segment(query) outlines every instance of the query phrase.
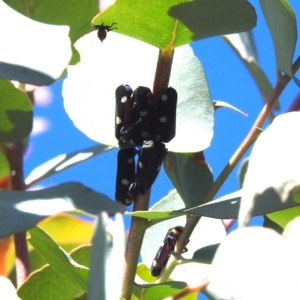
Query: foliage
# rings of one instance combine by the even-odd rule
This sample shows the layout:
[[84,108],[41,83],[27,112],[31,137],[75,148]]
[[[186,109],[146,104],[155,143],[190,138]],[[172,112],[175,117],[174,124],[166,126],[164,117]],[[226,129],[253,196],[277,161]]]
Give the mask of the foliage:
[[[2,49],[0,57],[0,274],[10,279],[0,276],[1,295],[7,299],[162,299],[169,297],[196,300],[200,291],[212,299],[299,299],[299,258],[296,254],[299,247],[300,182],[298,134],[300,111],[287,111],[274,118],[274,114],[280,110],[279,97],[288,85],[300,85],[296,73],[300,66],[300,55],[294,60],[297,38],[297,16],[286,0],[260,0],[256,8],[262,11],[272,38],[276,63],[276,83],[273,87],[259,63],[251,30],[258,22],[255,8],[246,0],[151,1],[145,0],[119,0],[99,14],[97,1],[29,1],[4,0],[0,2],[0,16]],[[102,155],[119,145],[114,135],[115,104],[113,100],[116,87],[126,82],[135,88],[139,86],[153,87],[154,94],[171,85],[177,92],[176,137],[167,144],[168,153],[164,160],[165,171],[176,189],[149,208],[150,190],[143,195],[137,194],[132,212],[126,211],[126,207],[103,194],[77,182],[69,182],[38,190],[28,190],[41,181],[98,155]],[[250,131],[214,182],[212,171],[204,157],[204,150],[210,147],[214,132],[215,111],[222,107],[241,111],[224,101],[212,101],[203,67],[188,43],[220,35],[234,52],[251,75],[265,103]],[[34,99],[25,84],[48,85],[58,80],[67,72],[62,91],[66,112],[77,128],[100,145],[66,154],[62,154],[37,167],[24,182],[23,176],[23,158],[33,126]],[[166,233],[175,226],[183,226],[175,248],[157,280],[149,274],[153,260]],[[217,193],[242,157],[254,143],[252,153],[239,170],[240,190],[214,200]],[[105,40],[101,44],[91,24],[97,26],[115,24],[116,29],[108,32]],[[122,214],[132,217],[126,246],[124,263],[124,228]],[[252,216],[264,216],[264,226],[257,228],[246,227]],[[239,228],[225,237],[235,219],[239,221]],[[23,33],[16,44],[9,41],[20,32],[20,23]],[[35,39],[22,40],[24,32],[31,32]],[[268,117],[272,122],[266,130],[261,129]],[[290,107],[299,109],[299,96]],[[14,251],[17,259],[14,270]],[[137,263],[141,253],[142,263]],[[10,81],[18,81],[15,87]]]

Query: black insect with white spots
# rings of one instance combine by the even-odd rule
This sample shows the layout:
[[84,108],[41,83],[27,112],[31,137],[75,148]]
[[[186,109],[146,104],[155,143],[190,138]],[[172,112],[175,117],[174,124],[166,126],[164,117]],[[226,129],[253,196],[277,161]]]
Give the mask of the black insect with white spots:
[[92,24],[93,27],[97,30],[98,30],[98,37],[102,43],[103,41],[106,37],[107,36],[107,32],[117,29],[119,29],[113,26],[118,24],[114,22],[110,26],[104,25],[103,21],[101,25],[96,25]]
[[[174,137],[176,132],[176,116],[177,92],[171,87],[164,89],[156,94],[152,94],[149,88],[140,86],[134,91],[127,85],[121,85],[116,89],[115,128],[115,135],[118,140],[121,149],[118,158],[118,164],[116,184],[116,200],[126,205],[130,205],[138,193],[145,194],[153,184],[159,172],[163,160],[167,153],[167,149],[163,143],[171,141]],[[124,149],[133,157],[133,167],[128,165]],[[134,155],[138,156],[137,166],[135,166]],[[133,177],[133,169],[135,170]]]
[[[163,243],[160,247],[155,257],[151,267],[151,276],[153,276],[158,277],[161,273],[163,269],[166,265],[171,255],[171,252],[173,252],[178,241],[184,229],[184,227],[180,226],[175,226],[177,227],[170,228],[167,233],[163,241]],[[184,248],[183,252],[187,252],[187,248]]]

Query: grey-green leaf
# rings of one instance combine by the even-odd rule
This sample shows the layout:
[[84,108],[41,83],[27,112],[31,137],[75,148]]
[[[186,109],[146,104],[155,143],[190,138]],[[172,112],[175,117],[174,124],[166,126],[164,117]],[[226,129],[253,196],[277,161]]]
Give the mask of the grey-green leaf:
[[243,0],[219,1],[221,0],[198,0],[196,1],[191,1],[182,3],[173,7],[169,10],[169,14],[176,19],[178,19],[194,33],[193,40],[197,40],[220,35],[246,31],[251,29],[256,26],[256,21],[257,19],[255,11],[251,4]]
[[88,285],[88,290],[89,300],[108,299],[119,299],[121,294],[122,283],[124,264],[124,240],[125,238],[123,221],[121,215],[116,215],[115,221],[109,220],[107,216],[103,214],[98,216],[96,229],[92,241],[93,246],[92,249],[90,271]]
[[90,214],[96,215],[103,211],[113,214],[126,211],[126,207],[119,203],[111,200],[110,198],[103,194],[95,191],[79,183],[71,182],[40,190],[28,191],[0,191],[0,237],[4,237],[14,233],[26,230],[30,228],[47,217],[63,211],[81,210]]
[[213,183],[213,178],[211,170],[205,160],[203,152],[197,153],[173,153],[169,153],[164,162],[164,166],[167,174],[171,180],[179,194],[184,201],[186,207],[192,207],[201,204]]
[[260,0],[260,4],[265,18],[271,34],[275,51],[277,68],[281,71],[285,73],[292,78],[294,78],[298,85],[300,84],[299,80],[293,76],[292,67],[292,62],[294,54],[296,44],[297,40],[297,31],[296,18],[293,10],[289,4],[286,0],[278,0],[274,1],[264,0]]
[[[250,41],[253,40],[253,36],[251,32],[245,32],[247,33],[234,34],[230,35],[222,36],[222,39],[230,46],[240,59],[241,61],[248,70],[256,84],[265,103],[267,101],[273,89],[271,84],[266,75],[259,65],[256,55],[256,48],[254,44],[255,43]],[[277,110],[280,109],[278,100],[273,108]],[[245,41],[245,36],[247,38]]]
[[299,173],[300,167],[299,155],[300,147],[298,136],[299,136],[300,118],[300,112],[290,112],[276,117],[273,122],[258,138],[254,146],[249,159],[249,164],[245,178],[243,190],[244,190],[241,205],[239,217],[239,222],[245,225],[248,221],[254,206],[256,206],[257,198],[262,197],[267,192],[271,191],[274,195],[274,201],[281,201],[285,203],[291,192],[300,186],[300,177]]
[[50,160],[34,169],[25,180],[27,188],[36,183],[46,178],[77,164],[113,149],[112,147],[107,147],[102,145],[98,145],[82,150],[76,151],[72,153],[68,154],[62,154]]

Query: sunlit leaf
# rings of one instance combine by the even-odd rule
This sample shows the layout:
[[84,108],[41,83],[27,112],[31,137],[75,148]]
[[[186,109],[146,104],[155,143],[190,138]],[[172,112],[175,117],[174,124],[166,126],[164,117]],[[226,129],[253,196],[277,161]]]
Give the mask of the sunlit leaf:
[[21,299],[17,296],[15,288],[11,281],[5,277],[1,276],[0,277],[0,294],[1,298],[5,299],[14,300],[19,300]]
[[265,18],[271,34],[275,51],[277,68],[281,71],[285,73],[296,81],[296,82],[300,87],[300,80],[293,76],[292,67],[292,62],[294,54],[296,44],[297,40],[297,26],[296,21],[295,14],[292,8],[289,3],[285,0],[270,1],[266,0],[260,0],[260,4]]
[[18,141],[28,136],[32,130],[33,116],[32,105],[25,93],[18,89],[14,87],[12,83],[4,79],[0,79],[0,91],[1,89],[0,98],[0,141],[7,142],[11,142]]
[[[64,27],[60,25],[68,25],[70,28],[69,37],[72,42],[68,44],[69,48],[72,44],[72,55],[71,64],[78,62],[79,58],[78,52],[74,49],[73,45],[78,38],[91,31],[93,31],[93,27],[91,25],[91,19],[99,10],[99,4],[98,0],[63,1],[57,0],[45,0],[41,1],[37,0],[33,0],[26,2],[15,0],[4,0],[7,4],[20,13],[29,17],[36,21],[49,24],[57,25],[61,28]],[[51,49],[55,46],[56,49],[62,45],[59,45],[58,37],[54,40],[56,41],[52,42]],[[15,25],[19,28],[19,24],[23,24],[14,21]],[[55,57],[55,61],[61,57],[52,55],[52,56]],[[49,62],[53,64],[53,60],[48,58]],[[41,39],[36,39],[40,44]],[[68,62],[67,61],[63,68],[63,70]],[[58,53],[62,53],[60,49]],[[18,34],[19,37],[19,30]]]
[[78,209],[91,214],[96,215],[103,211],[113,214],[126,211],[126,207],[119,203],[112,200],[103,194],[94,191],[79,183],[71,182],[48,188],[42,190],[28,191],[0,191],[0,237],[4,237],[14,233],[26,230],[30,228],[47,217],[63,211],[70,211]]
[[[1,178],[10,174],[10,170],[8,161],[6,157],[2,151],[0,149],[0,178]],[[3,188],[1,185],[0,188],[2,188],[3,190]]]
[[87,291],[88,267],[79,264],[65,251],[43,230],[36,226],[29,230],[30,237],[29,242],[34,248],[49,264],[57,274],[57,275],[74,285],[79,289],[83,291]]
[[300,294],[299,279],[296,275],[300,266],[299,254],[299,246],[286,238],[284,238],[273,230],[260,227],[251,227],[247,228],[241,228],[231,233],[219,247],[213,261],[212,270],[210,275],[211,283],[206,289],[214,299],[243,299],[247,300],[254,299],[260,300],[267,299],[281,300],[282,299],[298,299]]
[[254,27],[256,23],[256,16],[253,7],[245,1],[238,0],[227,2],[220,0],[215,0],[187,1],[185,4],[178,0],[160,1],[152,1],[150,6],[147,0],[130,1],[118,0],[111,6],[93,18],[92,23],[96,25],[110,25],[115,22],[117,27],[116,32],[130,36],[162,49],[169,47],[174,48],[191,42],[196,40],[218,35],[248,30]]
[[69,154],[62,154],[48,161],[34,169],[28,176],[25,181],[28,187],[48,177],[58,173],[86,160],[94,157],[98,155],[106,152],[112,149],[111,147],[106,147],[102,145],[98,145],[86,149],[77,151]]
[[[42,268],[30,274],[30,275],[26,281],[18,290],[18,295],[24,300],[28,300],[39,299],[48,300],[55,299],[59,300],[74,299],[75,296],[82,293],[82,291],[79,287],[75,285],[70,282],[66,282],[65,278],[60,276],[50,265],[47,265]],[[75,250],[71,253],[71,257],[80,264],[85,266],[89,266],[90,262],[90,258],[91,246],[83,246]]]
[[[132,38],[111,32],[104,43],[100,43],[95,32],[83,37],[75,44],[81,55],[81,62],[68,68],[68,78],[64,81],[63,88],[64,105],[69,116],[73,121],[75,126],[90,138],[102,144],[118,147],[118,142],[115,136],[115,91],[118,86],[125,83],[130,85],[134,91],[139,86],[152,87],[157,63],[158,49],[152,46]],[[176,137],[166,146],[170,151],[181,152],[197,152],[209,147],[213,133],[214,111],[203,69],[200,63],[189,46],[184,46],[176,49],[175,51],[169,85],[177,90],[178,96],[176,122]],[[120,44],[125,46],[120,50]],[[191,136],[200,138],[190,138]]]
[[[59,78],[65,68],[70,60],[71,56],[71,49],[70,40],[68,36],[69,30],[68,26],[60,26],[50,25],[34,21],[18,13],[5,4],[3,1],[0,1],[0,27],[5,29],[0,32],[1,49],[0,56],[0,76],[11,80],[15,80],[36,85],[49,85]],[[20,34],[20,25],[23,31],[31,34]]]
[[300,145],[298,141],[298,129],[300,126],[300,112],[291,112],[278,116],[273,122],[258,138],[254,146],[249,160],[249,164],[244,183],[243,194],[239,216],[239,220],[240,224],[246,224],[257,201],[256,199],[266,193],[272,193],[274,198],[274,202],[283,201],[285,204],[293,189],[299,188],[300,182],[300,178],[299,174],[300,164],[298,157],[300,149]]

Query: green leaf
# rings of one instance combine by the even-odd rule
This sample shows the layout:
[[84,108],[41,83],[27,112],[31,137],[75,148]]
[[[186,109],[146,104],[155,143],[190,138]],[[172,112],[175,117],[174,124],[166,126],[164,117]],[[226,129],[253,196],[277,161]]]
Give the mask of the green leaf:
[[74,285],[79,289],[83,291],[87,291],[88,268],[75,262],[72,257],[55,242],[46,232],[36,226],[29,230],[30,236],[29,242],[35,249],[45,260],[52,268],[56,273],[60,277],[70,283]]
[[98,220],[92,243],[93,245],[91,257],[91,263],[88,286],[88,300],[111,299],[120,299],[121,294],[124,264],[124,238],[125,240],[123,219],[120,215],[116,215],[115,221],[109,220],[106,215],[103,214],[98,216]]
[[160,1],[152,1],[150,6],[149,1],[145,0],[134,1],[118,0],[106,10],[94,17],[92,23],[96,25],[117,23],[117,28],[116,32],[135,38],[150,44],[160,49],[173,48],[186,44],[196,40],[206,38],[211,36],[248,30],[254,27],[256,23],[256,17],[255,12],[252,6],[243,0],[238,0],[227,2],[220,0],[205,0],[182,3],[183,2],[178,0]]
[[119,203],[112,200],[103,194],[96,192],[89,188],[79,183],[71,182],[40,190],[28,191],[0,191],[0,237],[4,237],[14,233],[26,230],[30,228],[47,217],[63,211],[70,211],[78,209],[86,212],[90,214],[96,215],[103,211],[113,214],[126,211],[126,207]]
[[70,167],[101,154],[113,149],[110,147],[106,147],[102,145],[98,145],[82,150],[76,151],[72,153],[68,154],[62,154],[50,160],[34,169],[28,176],[25,181],[27,188],[32,185],[42,180],[60,172]]
[[211,187],[213,183],[213,178],[211,170],[205,160],[203,152],[198,153],[169,153],[164,162],[165,171],[171,180],[176,189],[185,203],[186,207],[194,206],[202,203],[204,199]]
[[[18,13],[5,4],[3,1],[0,1],[0,27],[4,29],[0,33],[1,48],[0,59],[0,76],[8,79],[36,85],[49,85],[59,78],[65,68],[70,60],[71,56],[71,49],[70,40],[68,36],[69,30],[68,26],[57,26],[40,23],[32,20]],[[20,34],[20,23],[23,32],[30,32],[30,35]],[[24,2],[16,1],[9,1],[10,3],[17,2],[25,7]],[[52,2],[52,7],[57,11]]]
[[[254,39],[250,31],[246,33],[236,34],[226,36],[222,36],[222,38],[232,49],[240,59],[241,61],[248,70],[256,84],[259,90],[264,102],[266,102],[270,95],[273,90],[272,86],[266,75],[259,65],[257,59],[254,55],[256,54],[255,49],[251,42]],[[273,108],[276,110],[280,110],[279,103],[278,100]]]
[[[115,136],[115,91],[118,86],[125,83],[130,85],[134,91],[139,86],[152,87],[157,65],[158,50],[154,47],[137,40],[109,31],[109,38],[100,44],[96,33],[94,32],[83,37],[75,44],[81,55],[81,62],[68,68],[68,76],[63,83],[63,93],[65,109],[77,128],[90,138],[102,144],[118,147],[118,142]],[[214,110],[203,68],[189,46],[183,46],[176,49],[173,60],[172,69],[169,85],[176,89],[178,96],[176,122],[176,137],[166,146],[170,151],[179,152],[197,152],[209,147],[213,135],[214,115]],[[135,65],[134,72],[128,72],[132,67],[133,60]],[[120,52],[120,44],[125,46]],[[118,72],[111,66],[117,66]],[[193,136],[202,138],[189,138]]]
[[[241,32],[249,30],[256,26],[256,21],[257,19],[255,11],[252,5],[246,1],[242,0],[233,0],[229,1],[217,0],[195,0],[178,4],[170,9],[169,14],[184,24],[194,33],[193,37],[193,41],[219,35]],[[182,43],[178,44],[182,46]]]
[[[63,274],[59,274],[49,265],[47,265],[35,272],[30,274],[30,275],[23,285],[18,289],[18,294],[22,300],[49,300],[53,299],[62,300],[73,300],[75,296],[82,293],[82,289],[77,285],[70,282],[66,282],[65,277],[62,277]],[[72,259],[73,259],[80,264],[85,266],[89,266],[90,262],[90,258],[91,246],[81,246],[73,251],[71,254]]]
[[298,85],[300,85],[300,81],[293,76],[292,67],[292,62],[294,54],[296,44],[297,40],[297,29],[296,18],[293,10],[289,4],[286,0],[275,0],[277,1],[260,0],[260,4],[265,18],[271,34],[275,51],[277,69],[285,73],[296,81]]
[[32,104],[24,92],[14,87],[12,83],[4,79],[0,79],[0,141],[7,142],[11,142],[18,141],[28,136],[32,130],[33,118]]
[[[249,164],[244,183],[243,194],[239,216],[239,223],[246,224],[250,218],[251,212],[256,204],[256,198],[262,197],[264,193],[271,192],[274,198],[273,202],[280,201],[285,202],[290,195],[291,191],[300,187],[300,177],[299,173],[300,165],[300,161],[297,159],[300,151],[300,145],[298,141],[298,129],[300,126],[300,112],[290,112],[276,117],[273,122],[258,138],[254,146],[249,159]],[[284,159],[281,158],[284,152]],[[273,210],[267,212],[273,212]]]
[[10,170],[9,163],[6,157],[2,151],[0,149],[0,178],[6,176],[10,174]]
[[142,293],[143,297],[144,300],[163,299],[174,295],[178,293],[188,286],[185,282],[173,281],[172,282],[168,282],[154,285],[150,287],[144,288]]
[[[72,50],[72,58],[70,63],[75,65],[79,60],[79,55],[73,46],[77,39],[89,32],[93,30],[91,23],[92,18],[99,10],[98,6],[99,4],[97,0],[66,1],[54,0],[45,0],[41,1],[37,0],[33,0],[27,3],[16,0],[4,0],[7,4],[17,11],[39,22],[58,25],[66,25],[70,26],[69,36],[71,40]],[[59,45],[57,39],[55,44],[53,43],[57,49]],[[19,27],[19,23],[14,22]],[[60,55],[56,55],[57,60]],[[49,60],[53,65],[53,60]]]

